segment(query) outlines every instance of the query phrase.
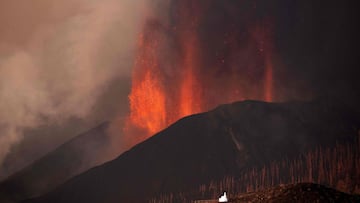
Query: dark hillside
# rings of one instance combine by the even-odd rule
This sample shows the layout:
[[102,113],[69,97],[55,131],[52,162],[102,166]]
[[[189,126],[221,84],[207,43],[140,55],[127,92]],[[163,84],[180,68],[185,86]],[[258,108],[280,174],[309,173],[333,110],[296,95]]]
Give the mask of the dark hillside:
[[49,194],[28,202],[143,202],[161,193],[168,193],[183,190],[191,190],[198,185],[230,175],[235,176],[241,176],[241,171],[285,158],[291,159],[299,154],[320,146],[333,146],[337,143],[352,141],[357,137],[360,124],[359,115],[345,106],[319,100],[312,102],[304,103],[300,102],[286,103],[268,103],[256,101],[244,101],[218,107],[212,111],[187,117],[179,121],[145,141],[137,145],[114,160],[98,167],[92,169],[72,179]]
[[[57,186],[63,183],[72,177],[87,170],[88,169],[102,163],[100,157],[105,155],[107,147],[110,145],[110,140],[107,136],[106,131],[108,123],[104,123],[74,138],[56,149],[22,170],[6,179],[0,183],[0,202],[16,202],[43,194],[53,189]],[[94,157],[95,154],[99,157]]]

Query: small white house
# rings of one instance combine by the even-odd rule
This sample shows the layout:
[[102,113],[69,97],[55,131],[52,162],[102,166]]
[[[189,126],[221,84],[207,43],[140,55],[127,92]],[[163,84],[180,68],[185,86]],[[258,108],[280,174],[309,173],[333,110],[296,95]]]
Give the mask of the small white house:
[[218,202],[228,202],[228,199],[225,191],[224,194],[219,198]]

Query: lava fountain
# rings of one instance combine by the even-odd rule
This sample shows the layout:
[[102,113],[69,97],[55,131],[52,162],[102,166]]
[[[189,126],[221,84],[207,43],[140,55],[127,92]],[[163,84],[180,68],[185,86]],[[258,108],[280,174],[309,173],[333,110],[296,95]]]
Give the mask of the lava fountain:
[[143,31],[139,37],[137,54],[133,68],[131,92],[129,96],[130,112],[125,124],[124,133],[134,144],[143,140],[161,130],[182,117],[208,110],[220,104],[246,99],[259,99],[267,101],[273,101],[273,63],[272,58],[273,48],[270,22],[263,20],[257,20],[252,26],[249,22],[239,30],[233,26],[226,27],[213,33],[213,40],[204,40],[204,34],[201,32],[211,19],[207,19],[205,9],[200,9],[196,2],[190,1],[181,1],[182,6],[175,10],[170,22],[164,22],[160,19],[154,18],[150,19],[145,23]]

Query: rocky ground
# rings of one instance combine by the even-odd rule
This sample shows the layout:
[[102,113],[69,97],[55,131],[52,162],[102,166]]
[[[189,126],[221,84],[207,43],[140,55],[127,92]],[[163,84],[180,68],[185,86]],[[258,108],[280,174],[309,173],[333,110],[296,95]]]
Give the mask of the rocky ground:
[[247,193],[231,198],[229,202],[239,203],[248,202],[254,203],[267,202],[304,202],[360,202],[360,195],[352,195],[341,192],[321,185],[309,183],[302,183],[298,184],[282,185],[276,187],[258,192]]

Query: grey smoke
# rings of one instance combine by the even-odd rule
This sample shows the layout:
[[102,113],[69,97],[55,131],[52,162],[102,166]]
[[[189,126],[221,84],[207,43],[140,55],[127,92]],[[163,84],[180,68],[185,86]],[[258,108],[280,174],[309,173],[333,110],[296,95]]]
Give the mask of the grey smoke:
[[[45,0],[27,1],[13,0],[13,1],[0,1],[0,178],[3,161],[12,149],[22,141],[25,136],[24,131],[28,129],[35,129],[48,124],[57,125],[62,125],[72,118],[85,120],[93,116],[96,104],[114,81],[130,75],[134,49],[139,30],[142,23],[142,14],[145,7],[145,0],[104,0],[100,1],[94,0],[89,1],[81,0],[51,1]],[[121,98],[128,96],[123,92],[119,92]]]

